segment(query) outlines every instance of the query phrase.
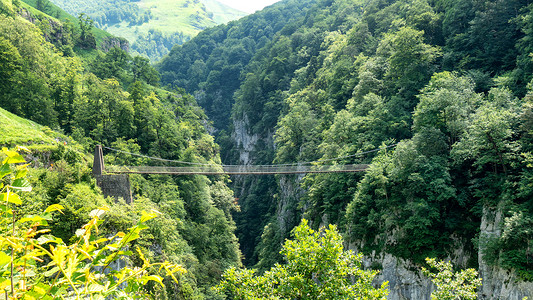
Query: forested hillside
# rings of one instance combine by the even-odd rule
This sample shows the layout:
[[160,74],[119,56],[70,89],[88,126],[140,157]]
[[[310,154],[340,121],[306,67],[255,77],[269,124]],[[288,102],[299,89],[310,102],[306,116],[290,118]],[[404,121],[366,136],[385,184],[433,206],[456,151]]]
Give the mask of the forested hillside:
[[[329,223],[340,224],[352,247],[369,254],[374,267],[382,269],[389,256],[401,260],[395,267],[422,264],[425,257],[450,257],[461,265],[479,268],[485,283],[481,293],[487,297],[517,299],[521,295],[532,295],[517,286],[532,280],[533,254],[529,246],[533,237],[528,229],[533,225],[532,178],[531,82],[533,69],[531,39],[532,4],[528,1],[352,0],[319,0],[315,1],[284,1],[235,23],[207,30],[183,46],[175,48],[158,66],[163,84],[182,87],[194,94],[214,122],[225,163],[272,164],[323,160],[332,163],[371,163],[366,174],[321,174],[302,177],[280,176],[275,179],[263,177],[237,179],[233,184],[242,210],[235,217],[246,264],[266,268],[282,258],[277,254],[284,239],[302,216],[310,219],[315,227]],[[417,287],[402,289],[401,280],[397,280],[398,297],[411,297]],[[501,288],[511,280],[516,286]],[[268,19],[268,26],[254,26]]]
[[[145,267],[147,259],[179,265],[179,278],[153,277],[117,292],[138,288],[155,299],[314,298],[349,298],[428,299],[435,289],[426,266],[441,270],[441,276],[469,277],[474,289],[480,284],[475,271],[453,273],[450,264],[440,264],[427,257],[451,261],[458,269],[475,268],[484,282],[477,295],[480,299],[520,299],[533,296],[533,66],[533,3],[529,0],[285,0],[240,20],[204,30],[185,44],[175,46],[154,68],[146,58],[127,53],[124,41],[96,29],[88,15],[71,16],[44,0],[0,0],[0,143],[2,200],[7,203],[0,206],[0,287],[6,290],[15,281],[21,293],[31,293],[13,273],[30,275],[53,285],[58,269],[37,275],[8,265],[16,248],[4,238],[18,223],[34,221],[50,205],[63,208],[45,216],[54,242],[30,229],[31,237],[46,243],[72,242],[89,231],[77,230],[90,220],[89,213],[99,207],[108,206],[99,227],[106,238],[140,225],[150,211],[153,216],[131,243],[139,252],[118,249],[131,267]],[[105,199],[90,172],[94,147],[99,144],[119,151],[105,151],[105,164],[170,166],[175,161],[205,164],[369,164],[365,172],[354,173],[260,176],[210,176],[130,175],[134,203]],[[148,1],[115,6],[128,12],[120,22],[144,22],[152,13],[127,10]],[[7,201],[10,188],[20,189],[20,199]],[[10,150],[21,144],[25,159]],[[260,271],[238,270],[243,264]],[[188,0],[189,9],[201,2]],[[72,293],[68,287],[53,293]],[[344,248],[363,253],[356,256]],[[150,272],[165,275],[154,267]],[[467,299],[477,298],[472,290]]]
[[252,58],[272,40],[276,33],[283,29],[287,23],[295,22],[304,16],[311,5],[312,1],[307,0],[303,1],[287,1],[282,4],[269,7],[255,14],[243,18],[236,22],[204,30],[193,40],[172,50],[170,54],[161,61],[158,68],[161,74],[163,83],[184,88],[188,91],[194,92],[196,98],[214,123],[214,127],[218,130],[227,129],[231,112],[233,93],[239,88],[241,81],[241,72],[250,62]]
[[[158,74],[148,63],[147,58],[132,57],[119,47],[106,52],[84,47],[83,41],[94,41],[93,28],[81,29],[51,17],[26,8],[24,3],[2,0],[0,14],[0,141],[2,147],[24,146],[29,152],[23,153],[29,163],[28,177],[34,190],[22,195],[24,204],[17,207],[17,217],[37,214],[50,205],[58,204],[63,207],[62,213],[54,213],[54,221],[49,223],[50,233],[66,242],[75,240],[81,226],[90,220],[89,213],[94,209],[105,206],[110,207],[99,227],[103,236],[113,236],[119,231],[126,231],[138,222],[142,211],[155,211],[159,215],[149,222],[141,238],[135,240],[131,246],[140,248],[140,252],[129,252],[131,267],[141,267],[145,256],[153,261],[169,261],[185,268],[176,283],[165,277],[165,288],[155,284],[145,286],[145,290],[158,299],[202,299],[215,293],[209,288],[218,282],[220,275],[228,267],[240,265],[240,253],[234,231],[235,226],[230,213],[235,207],[231,190],[226,186],[227,178],[223,176],[203,176],[173,177],[161,175],[147,176],[129,176],[135,201],[131,205],[109,198],[105,199],[91,174],[92,155],[95,145],[100,144],[127,152],[200,163],[219,163],[218,147],[204,127],[206,116],[193,98],[182,90],[167,91],[157,88]],[[133,165],[158,163],[142,157],[108,152],[105,156],[106,164]],[[58,32],[69,33],[61,36],[66,39],[57,41],[39,27],[53,23]],[[6,252],[0,251],[2,259],[2,289],[7,288],[4,275],[9,273],[9,264],[5,263]],[[30,274],[26,276],[43,276],[43,282],[54,282],[55,272],[47,274]],[[6,227],[1,223],[2,249],[6,246],[4,236]],[[2,178],[6,175],[6,164],[2,168]]]
[[203,29],[238,19],[246,14],[212,0],[181,0],[177,1],[171,0],[148,0],[136,1],[114,0],[82,1],[62,0],[38,0],[43,2],[51,1],[74,16],[84,13],[94,21],[96,27],[103,29],[117,36],[127,39],[131,44],[132,53],[143,55],[154,61],[159,59],[168,53],[174,44],[181,44],[190,39]]

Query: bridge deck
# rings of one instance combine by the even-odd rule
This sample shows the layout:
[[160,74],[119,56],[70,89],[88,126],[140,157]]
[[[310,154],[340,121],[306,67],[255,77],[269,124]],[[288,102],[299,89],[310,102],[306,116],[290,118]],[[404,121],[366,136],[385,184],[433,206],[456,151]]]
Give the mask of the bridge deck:
[[195,174],[200,175],[262,175],[285,174],[327,173],[346,173],[363,172],[368,168],[368,164],[351,164],[347,165],[329,165],[315,166],[309,165],[305,166],[283,165],[270,166],[264,165],[208,165],[181,167],[149,166],[106,166],[106,173],[125,174],[159,174],[182,175],[191,175]]

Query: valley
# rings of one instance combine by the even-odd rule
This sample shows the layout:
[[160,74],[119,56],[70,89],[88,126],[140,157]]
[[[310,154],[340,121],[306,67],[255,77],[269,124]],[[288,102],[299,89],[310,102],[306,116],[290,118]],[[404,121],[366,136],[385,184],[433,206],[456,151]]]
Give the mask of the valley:
[[94,20],[96,27],[103,29],[116,36],[127,39],[130,43],[132,53],[143,55],[154,61],[158,60],[168,53],[174,44],[182,44],[193,37],[203,29],[238,19],[246,14],[212,0],[181,0],[177,1],[169,0],[153,0],[131,1],[116,0],[94,1],[76,1],[52,0],[53,3],[59,6],[74,16],[84,13]]
[[[210,0],[161,1],[52,1],[75,17],[54,6],[40,7],[36,1],[0,0],[0,137],[6,168],[14,168],[13,181],[26,176],[33,189],[21,187],[21,202],[12,203],[19,214],[32,216],[54,204],[63,207],[46,225],[61,241],[72,242],[94,208],[107,207],[100,226],[106,237],[129,230],[139,220],[147,220],[142,234],[129,242],[140,250],[122,252],[127,266],[143,266],[145,260],[176,265],[176,278],[155,267],[151,283],[131,285],[154,299],[354,299],[451,299],[463,291],[462,299],[520,299],[533,297],[533,233],[533,45],[533,4],[528,1],[390,0],[284,0],[248,16]],[[95,146],[102,145],[105,163],[128,173],[133,203],[104,197],[91,173]],[[2,243],[0,272],[8,279],[11,246]],[[157,170],[202,170],[206,172],[141,174],[142,167]],[[438,276],[446,276],[467,278],[456,287],[438,283]],[[309,172],[363,165],[364,172]],[[11,222],[3,218],[0,231],[9,234]],[[9,148],[25,153],[26,167]],[[50,269],[39,280],[51,285]],[[293,170],[265,175],[273,167]],[[7,292],[10,279],[0,283]],[[16,289],[22,295],[36,290]],[[4,189],[11,186],[6,172]],[[78,16],[80,9],[85,9],[88,17]]]

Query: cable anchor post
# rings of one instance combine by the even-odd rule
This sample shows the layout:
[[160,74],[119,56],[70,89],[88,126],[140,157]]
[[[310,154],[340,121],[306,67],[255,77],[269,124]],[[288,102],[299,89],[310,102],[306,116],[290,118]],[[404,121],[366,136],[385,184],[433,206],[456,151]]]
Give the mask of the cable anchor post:
[[102,147],[101,145],[96,145],[95,149],[93,165],[93,169],[92,172],[94,176],[99,176],[103,175],[104,169],[104,163]]

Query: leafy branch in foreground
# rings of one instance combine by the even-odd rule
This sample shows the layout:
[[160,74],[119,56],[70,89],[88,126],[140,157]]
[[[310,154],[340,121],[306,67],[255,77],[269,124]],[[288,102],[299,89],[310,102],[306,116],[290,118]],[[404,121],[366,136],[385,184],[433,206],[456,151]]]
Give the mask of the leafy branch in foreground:
[[287,240],[284,245],[281,254],[286,257],[286,264],[277,264],[262,276],[254,276],[254,270],[238,270],[232,267],[223,274],[224,279],[216,288],[219,292],[223,293],[231,299],[385,299],[388,293],[386,281],[378,288],[373,287],[372,281],[378,272],[374,271],[361,269],[362,254],[355,254],[351,251],[344,251],[342,238],[335,226],[331,225],[318,231],[312,230],[304,218],[301,224],[293,230],[294,240]]
[[476,289],[482,285],[482,279],[478,277],[478,272],[474,269],[468,269],[457,272],[453,272],[453,267],[450,262],[438,261],[438,262],[433,258],[426,258],[426,261],[431,268],[435,268],[438,272],[434,273],[423,267],[422,272],[431,279],[436,286],[436,290],[432,292],[431,297],[432,300],[454,300],[458,299],[473,300],[477,299]]
[[187,272],[183,267],[168,262],[156,263],[149,262],[138,248],[136,250],[143,263],[140,267],[125,267],[118,269],[110,267],[133,254],[128,248],[128,244],[140,237],[140,232],[147,228],[145,222],[156,217],[156,212],[148,213],[144,212],[136,225],[130,228],[127,233],[119,232],[110,238],[100,237],[98,228],[102,223],[101,217],[107,209],[97,209],[90,213],[91,220],[76,232],[77,241],[69,245],[49,233],[48,229],[40,229],[52,220],[51,213],[55,211],[61,211],[63,207],[57,204],[49,207],[40,215],[17,216],[16,212],[17,206],[23,204],[19,193],[31,191],[31,187],[26,178],[28,164],[18,152],[2,148],[5,157],[0,168],[1,189],[0,202],[0,292],[10,295],[10,299],[50,299],[57,298],[80,299],[105,299],[109,297],[120,299],[145,299],[150,296],[143,287],[151,280],[163,286],[163,279],[160,275],[150,274],[148,270],[159,269],[162,275],[169,276],[174,282],[178,282],[177,276]]

